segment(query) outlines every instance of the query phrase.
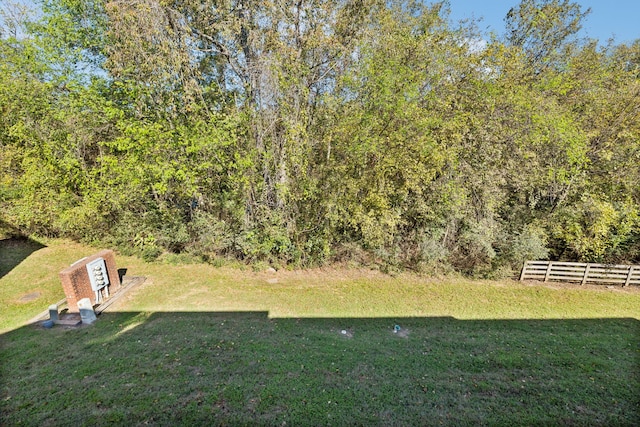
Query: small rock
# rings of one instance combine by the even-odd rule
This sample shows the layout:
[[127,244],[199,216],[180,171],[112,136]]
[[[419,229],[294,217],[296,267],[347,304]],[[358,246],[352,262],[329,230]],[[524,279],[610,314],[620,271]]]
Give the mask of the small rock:
[[351,339],[352,337],[353,339],[353,333],[351,331],[347,330],[341,330],[340,332],[343,337]]
[[270,267],[266,269],[265,272],[268,273],[276,273],[276,270],[272,267]]

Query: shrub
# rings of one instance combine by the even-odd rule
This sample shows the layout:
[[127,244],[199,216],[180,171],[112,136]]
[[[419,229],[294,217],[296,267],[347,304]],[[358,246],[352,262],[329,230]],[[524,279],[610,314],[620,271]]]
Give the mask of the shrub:
[[586,195],[576,205],[568,206],[560,211],[555,216],[556,220],[552,228],[553,236],[567,247],[569,257],[589,262],[610,262],[615,260],[620,248],[631,245],[637,237],[640,220],[637,206],[630,199],[623,202],[610,202],[594,196]]

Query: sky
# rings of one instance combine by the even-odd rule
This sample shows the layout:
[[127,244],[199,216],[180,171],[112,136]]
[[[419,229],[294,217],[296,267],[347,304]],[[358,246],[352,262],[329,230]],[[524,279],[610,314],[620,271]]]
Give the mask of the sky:
[[[581,5],[583,10],[591,7],[591,13],[585,18],[581,35],[599,40],[601,44],[605,44],[613,36],[616,43],[628,43],[640,38],[640,0],[573,0]],[[484,18],[479,24],[479,29],[483,31],[493,31],[500,35],[504,33],[504,18],[510,9],[521,2],[518,0],[450,0],[451,20],[456,21],[467,18]]]

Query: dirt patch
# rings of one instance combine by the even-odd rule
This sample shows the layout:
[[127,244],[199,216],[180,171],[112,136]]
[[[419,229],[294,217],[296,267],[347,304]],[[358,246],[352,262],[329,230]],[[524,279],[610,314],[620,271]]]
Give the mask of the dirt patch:
[[396,330],[394,328],[393,334],[401,338],[408,338],[410,332],[409,330],[405,328],[400,328],[402,329]]
[[22,296],[17,300],[22,303],[26,303],[34,301],[41,297],[41,293],[39,292],[32,292]]
[[582,285],[578,283],[566,282],[554,282],[550,281],[548,282],[529,280],[519,282],[526,286],[533,287],[543,287],[556,290],[567,289],[586,290],[607,291],[611,291],[625,293],[640,293],[640,286],[632,285],[624,287],[622,285],[604,284],[588,284]]

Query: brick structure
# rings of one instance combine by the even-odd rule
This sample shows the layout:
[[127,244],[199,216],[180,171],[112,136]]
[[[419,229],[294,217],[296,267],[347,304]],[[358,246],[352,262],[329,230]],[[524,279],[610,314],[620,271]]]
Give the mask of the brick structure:
[[103,258],[105,262],[109,281],[109,295],[114,294],[121,286],[120,280],[115,262],[114,252],[110,250],[103,250],[95,254],[80,260],[70,266],[59,273],[63,288],[66,296],[69,312],[75,313],[79,313],[78,301],[84,298],[89,298],[92,304],[96,305],[95,293],[92,289],[86,265],[98,258]]

